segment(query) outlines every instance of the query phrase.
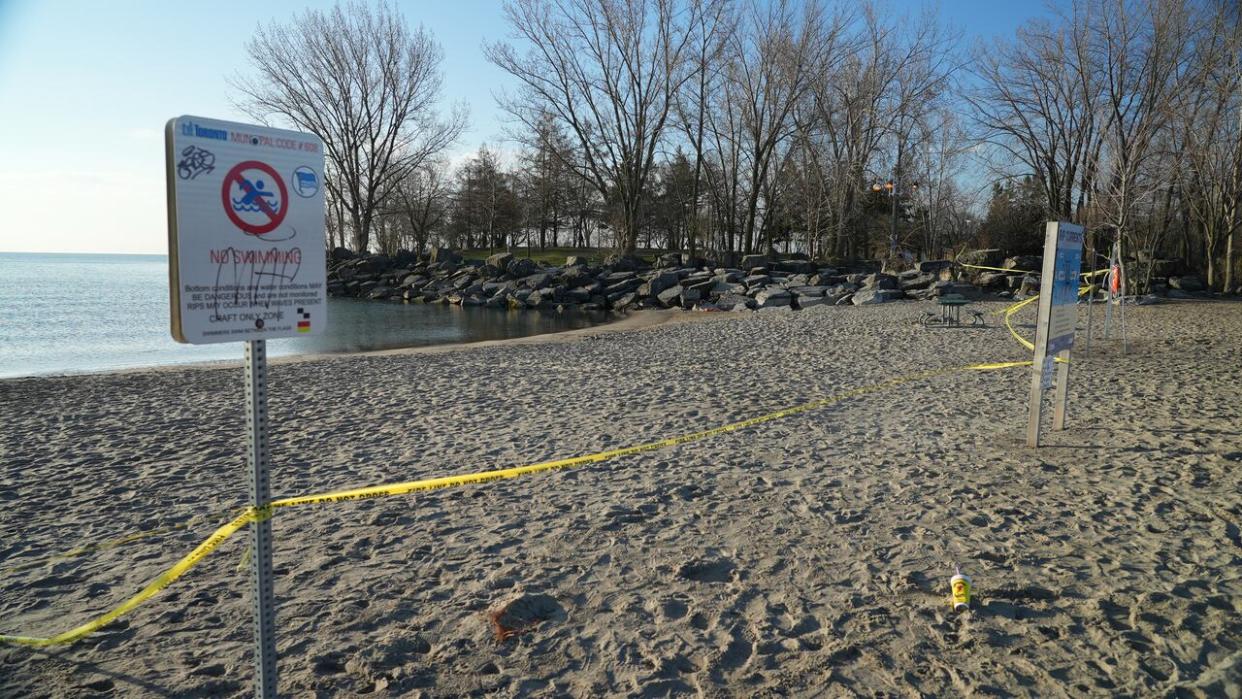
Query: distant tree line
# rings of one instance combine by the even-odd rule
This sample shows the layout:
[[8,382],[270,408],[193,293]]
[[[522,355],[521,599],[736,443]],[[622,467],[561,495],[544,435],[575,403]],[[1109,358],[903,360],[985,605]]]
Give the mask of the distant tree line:
[[257,77],[238,81],[243,107],[257,118],[282,120],[320,135],[327,143],[330,245],[389,252],[443,245],[463,248],[564,247],[667,250],[701,254],[783,251],[836,260],[936,258],[984,244],[1015,253],[1039,251],[1044,219],[1069,219],[1089,226],[1092,249],[1104,253],[1116,238],[1139,262],[1172,258],[1219,290],[1235,287],[1234,239],[1242,220],[1242,37],[1236,3],[1220,0],[1073,0],[1051,19],[1030,20],[1010,36],[967,48],[929,9],[914,17],[878,3],[765,0],[510,0],[503,5],[510,37],[482,47],[489,61],[513,77],[516,88],[498,98],[511,124],[507,145],[451,164],[445,156],[466,122],[460,107],[440,117],[441,51],[425,30],[411,31],[391,6],[352,4],[260,30],[249,46]]

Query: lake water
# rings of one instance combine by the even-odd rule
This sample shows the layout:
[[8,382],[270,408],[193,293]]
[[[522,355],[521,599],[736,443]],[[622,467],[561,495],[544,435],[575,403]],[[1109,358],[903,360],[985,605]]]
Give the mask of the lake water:
[[[198,346],[175,343],[169,333],[167,257],[159,255],[120,255],[0,253],[0,377],[87,372],[219,360],[240,360],[243,351],[241,342]],[[267,343],[269,356],[315,353],[337,353],[509,338],[587,327],[601,320],[598,314],[515,311],[435,305],[408,305],[329,298],[328,328],[318,336],[271,340]]]

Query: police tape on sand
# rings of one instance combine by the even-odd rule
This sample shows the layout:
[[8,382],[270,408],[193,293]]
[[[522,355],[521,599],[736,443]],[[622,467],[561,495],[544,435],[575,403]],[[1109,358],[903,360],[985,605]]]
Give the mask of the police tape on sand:
[[825,407],[850,398],[877,392],[908,383],[964,371],[990,371],[1031,365],[1030,361],[984,363],[917,373],[840,393],[824,398],[718,427],[642,444],[575,457],[492,471],[428,479],[274,500],[268,508],[247,508],[230,521],[216,529],[207,539],[132,597],[110,611],[74,628],[54,636],[40,637],[0,634],[0,643],[39,647],[73,643],[130,612],[166,588],[214,551],[230,537],[249,524],[272,517],[275,509],[295,506],[352,501],[502,480],[540,472],[563,469],[661,449],[697,441]]

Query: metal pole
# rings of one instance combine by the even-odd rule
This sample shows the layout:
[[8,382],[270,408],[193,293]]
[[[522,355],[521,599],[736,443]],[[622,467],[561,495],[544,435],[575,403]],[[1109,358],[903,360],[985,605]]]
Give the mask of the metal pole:
[[1119,287],[1120,298],[1119,301],[1119,323],[1122,339],[1122,355],[1127,354],[1128,346],[1125,318],[1125,308],[1127,291],[1128,275],[1124,266],[1121,244],[1120,239],[1117,244],[1117,261],[1118,267],[1121,277]]
[[[255,632],[255,696],[261,699],[274,699],[277,695],[277,671],[275,639],[275,609],[273,588],[271,523],[269,516],[261,516],[253,523],[250,550],[251,572],[251,593]],[[265,340],[252,340],[245,343],[245,390],[248,429],[247,434],[250,503],[262,513],[270,516],[269,458],[267,400],[267,369]]]
[[[1093,326],[1093,303],[1095,295],[1097,292],[1094,283],[1094,277],[1089,277],[1087,283],[1089,290],[1087,295],[1088,301],[1088,312],[1087,331],[1085,351],[1085,356],[1090,356],[1091,345]],[[1094,267],[1095,262],[1093,254],[1091,267]]]
[[1068,399],[1068,380],[1070,368],[1070,350],[1065,350],[1056,355],[1063,361],[1057,365],[1056,386],[1054,396],[1054,407],[1052,428],[1059,431],[1064,429]]
[[898,238],[897,227],[898,189],[899,185],[895,175],[893,190],[891,194],[891,219],[890,242],[890,259],[896,257],[897,243]]

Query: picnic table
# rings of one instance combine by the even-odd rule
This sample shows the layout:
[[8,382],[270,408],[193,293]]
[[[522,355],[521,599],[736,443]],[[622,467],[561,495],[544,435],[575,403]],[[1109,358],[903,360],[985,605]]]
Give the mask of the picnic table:
[[[924,325],[939,327],[962,327],[961,316],[962,307],[971,304],[970,300],[959,294],[948,294],[937,298],[940,311],[938,319],[934,313],[928,313],[924,320]],[[971,325],[983,325],[982,313],[975,313]]]

